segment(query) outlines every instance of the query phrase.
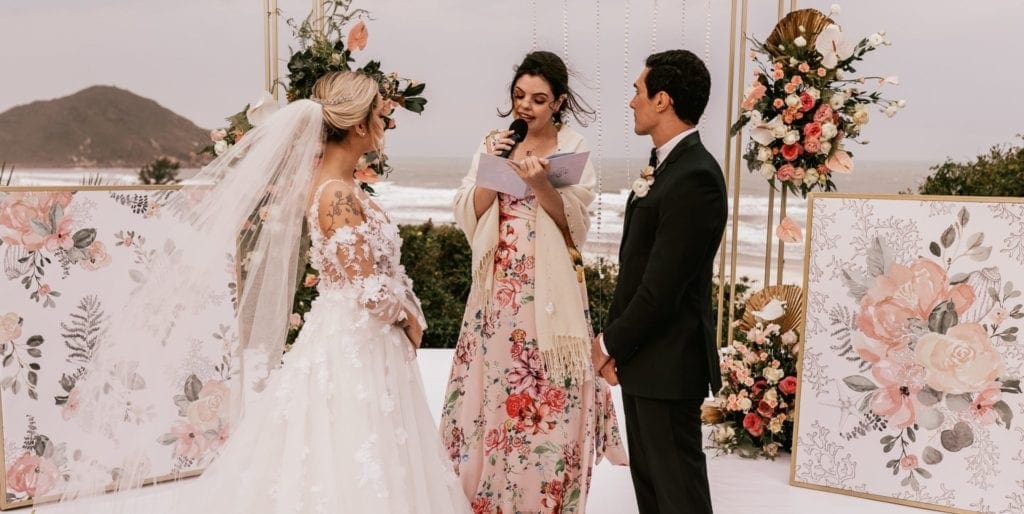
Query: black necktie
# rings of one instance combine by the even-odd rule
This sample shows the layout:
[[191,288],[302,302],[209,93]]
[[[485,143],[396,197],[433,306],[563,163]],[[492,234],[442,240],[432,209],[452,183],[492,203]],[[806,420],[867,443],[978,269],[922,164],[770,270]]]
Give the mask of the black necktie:
[[657,148],[655,147],[656,148],[652,148],[650,155],[649,164],[652,168],[656,168],[658,163],[657,152]]

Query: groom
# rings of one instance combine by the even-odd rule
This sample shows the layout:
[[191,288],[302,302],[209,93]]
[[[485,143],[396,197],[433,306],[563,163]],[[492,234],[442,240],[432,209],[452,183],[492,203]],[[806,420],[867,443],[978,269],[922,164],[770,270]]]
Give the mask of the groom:
[[700,410],[704,398],[721,387],[714,322],[711,311],[713,262],[726,224],[727,204],[723,174],[714,157],[702,145],[696,126],[707,105],[710,88],[710,74],[702,61],[688,50],[673,50],[651,55],[635,84],[636,93],[629,106],[634,110],[635,133],[652,137],[651,178],[638,180],[628,201],[619,258],[620,272],[604,333],[596,337],[591,348],[594,365],[610,382],[621,381],[632,476],[640,513],[712,513],[712,507],[701,433]]

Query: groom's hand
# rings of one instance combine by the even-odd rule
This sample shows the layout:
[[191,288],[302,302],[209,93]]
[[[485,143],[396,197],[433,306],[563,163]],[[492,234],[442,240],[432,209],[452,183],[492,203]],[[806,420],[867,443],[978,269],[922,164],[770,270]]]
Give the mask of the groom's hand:
[[618,376],[617,376],[615,359],[611,357],[601,369],[600,372],[601,376],[605,379],[608,384],[614,386],[619,384]]

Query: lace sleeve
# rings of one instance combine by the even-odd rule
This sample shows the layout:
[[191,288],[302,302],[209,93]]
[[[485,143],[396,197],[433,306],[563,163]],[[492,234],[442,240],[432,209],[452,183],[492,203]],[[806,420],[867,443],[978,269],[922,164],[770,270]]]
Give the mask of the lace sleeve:
[[379,246],[367,220],[366,206],[361,203],[354,192],[341,185],[331,185],[319,199],[318,212],[318,224],[325,241],[321,250],[324,258],[322,273],[330,282],[357,288],[360,303],[374,315],[388,323],[398,323],[406,318],[404,303],[405,294],[389,273],[388,266],[383,265],[377,255],[375,245]]

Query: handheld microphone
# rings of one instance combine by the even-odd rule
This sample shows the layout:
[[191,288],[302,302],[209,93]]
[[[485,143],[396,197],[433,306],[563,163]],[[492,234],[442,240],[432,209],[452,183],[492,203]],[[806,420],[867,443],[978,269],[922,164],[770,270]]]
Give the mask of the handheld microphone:
[[509,130],[514,132],[508,137],[513,140],[512,148],[499,152],[498,156],[500,157],[507,158],[519,143],[525,139],[528,131],[528,125],[523,119],[516,119],[509,125]]

